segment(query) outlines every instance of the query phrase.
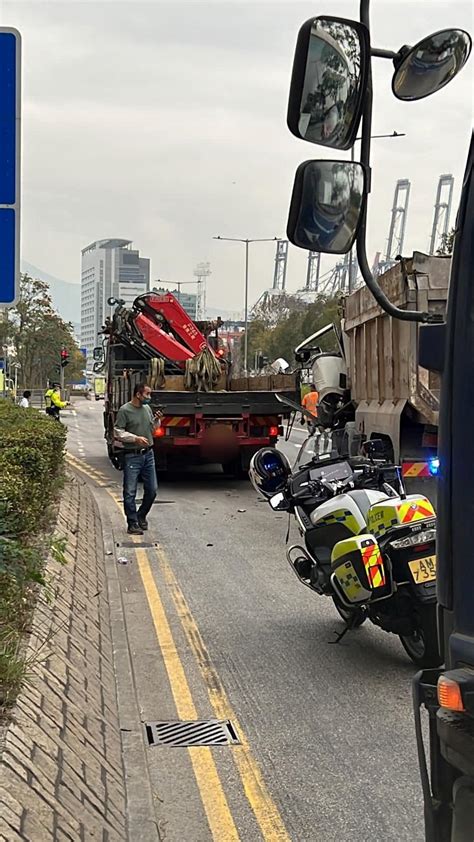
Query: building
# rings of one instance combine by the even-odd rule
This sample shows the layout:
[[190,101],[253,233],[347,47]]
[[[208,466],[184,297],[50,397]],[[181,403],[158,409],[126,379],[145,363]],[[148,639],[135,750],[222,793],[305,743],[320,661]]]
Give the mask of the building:
[[196,319],[197,309],[197,295],[195,294],[184,293],[179,289],[170,290],[166,288],[153,286],[153,291],[161,295],[167,293],[171,292],[179,302],[188,315],[194,320]]
[[139,251],[132,248],[132,241],[123,239],[103,239],[92,243],[82,250],[81,281],[81,346],[87,348],[88,361],[92,359],[92,349],[100,343],[100,333],[106,317],[111,315],[114,308],[107,303],[109,298],[121,299],[129,306],[137,296],[149,291],[150,267],[150,259],[141,257]]

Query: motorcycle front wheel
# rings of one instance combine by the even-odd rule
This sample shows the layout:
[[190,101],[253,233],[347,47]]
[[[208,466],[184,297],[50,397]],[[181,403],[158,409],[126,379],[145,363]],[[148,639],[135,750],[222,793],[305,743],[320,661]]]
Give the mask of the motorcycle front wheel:
[[357,607],[353,609],[346,608],[338,599],[335,595],[332,595],[333,602],[336,609],[341,618],[352,628],[356,628],[361,626],[367,618],[367,614],[364,609]]
[[417,607],[417,629],[410,635],[400,635],[400,640],[405,650],[413,662],[421,668],[433,668],[438,666],[442,663],[442,659],[439,650],[437,625],[436,604],[419,604]]

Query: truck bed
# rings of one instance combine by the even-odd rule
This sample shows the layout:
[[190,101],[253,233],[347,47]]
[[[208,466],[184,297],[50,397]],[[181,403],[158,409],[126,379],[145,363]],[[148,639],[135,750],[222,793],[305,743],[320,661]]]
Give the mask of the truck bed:
[[[387,315],[376,303],[368,289],[364,286],[345,298],[344,331],[344,344],[352,399],[357,402],[371,405],[375,410],[386,401],[401,411],[406,403],[410,404],[414,412],[426,423],[437,424],[439,376],[420,367],[417,361],[418,327],[416,323],[396,320]],[[401,309],[414,309],[440,313],[445,313],[449,282],[450,258],[429,256],[416,251],[411,259],[406,261],[407,277],[403,276],[399,262],[378,279],[380,286],[390,300]]]
[[[197,392],[160,390],[152,392],[152,405],[161,407],[165,415],[173,415],[202,414],[203,416],[232,417],[244,414],[255,415],[277,415],[288,417],[292,411],[278,401],[274,392],[260,391],[243,391]],[[295,401],[295,390],[281,390],[280,393]]]

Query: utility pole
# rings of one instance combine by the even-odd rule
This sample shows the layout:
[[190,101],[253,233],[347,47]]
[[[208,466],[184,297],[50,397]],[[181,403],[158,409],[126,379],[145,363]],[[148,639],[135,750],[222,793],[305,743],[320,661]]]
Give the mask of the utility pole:
[[245,243],[245,265],[244,288],[244,358],[243,373],[246,377],[248,373],[248,314],[249,270],[249,244],[257,242],[281,241],[281,238],[276,237],[268,238],[232,238],[228,237],[214,236],[213,239],[225,241]]

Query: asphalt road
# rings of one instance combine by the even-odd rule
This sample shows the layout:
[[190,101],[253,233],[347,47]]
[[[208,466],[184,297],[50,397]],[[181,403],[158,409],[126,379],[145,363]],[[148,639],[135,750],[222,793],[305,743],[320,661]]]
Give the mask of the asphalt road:
[[[301,586],[285,561],[286,516],[273,513],[246,482],[234,482],[209,468],[163,481],[150,520],[152,526],[143,539],[128,542],[120,509],[120,474],[108,463],[102,436],[102,403],[77,400],[73,414],[64,413],[72,468],[93,488],[102,513],[114,635],[119,702],[124,724],[124,760],[129,782],[131,841],[144,842],[156,838],[150,824],[150,802],[166,842],[226,842],[233,839],[308,842],[404,842],[421,842],[423,835],[422,806],[411,707],[411,680],[414,670],[397,639],[369,625],[349,634],[341,645],[330,645],[342,624],[330,602]],[[144,745],[142,735],[145,721],[231,718],[242,745],[187,749]],[[289,442],[281,444],[292,460],[306,434],[295,428]]]

